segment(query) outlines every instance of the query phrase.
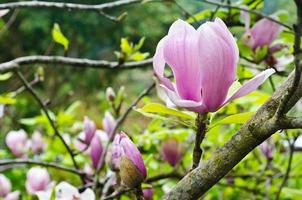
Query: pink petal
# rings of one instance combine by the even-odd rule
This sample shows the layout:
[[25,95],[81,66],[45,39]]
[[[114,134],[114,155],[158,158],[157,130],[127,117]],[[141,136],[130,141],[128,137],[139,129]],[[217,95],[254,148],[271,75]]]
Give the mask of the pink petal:
[[209,22],[205,23],[198,29],[199,37],[200,54],[199,57],[201,65],[202,72],[201,74],[202,92],[204,106],[210,111],[215,111],[219,108],[226,98],[227,94],[229,88],[236,78],[236,66],[239,56],[238,48],[234,38],[227,28],[223,21],[218,18],[213,22]]
[[263,18],[254,25],[250,31],[252,36],[254,40],[254,45],[253,49],[255,49],[259,47],[266,46],[264,45],[270,46],[274,39],[275,40],[278,36],[280,32],[281,32],[283,28],[278,24],[268,19],[264,18]]
[[270,76],[276,72],[272,69],[268,69],[255,76],[255,77],[248,81],[238,90],[230,97],[225,101],[223,105],[233,100],[234,99],[244,96],[255,90]]
[[182,99],[188,100],[199,101],[201,100],[201,69],[200,65],[199,60],[200,53],[198,45],[198,35],[196,30],[189,24],[179,19],[173,23],[169,30],[168,37],[167,35],[163,46],[164,58],[166,62],[171,68],[173,72],[176,81],[176,85],[177,91],[179,95]]
[[95,134],[95,135],[91,141],[90,148],[90,157],[93,165],[95,169],[98,167],[98,164],[101,157],[102,156],[103,148],[100,137],[99,136]]

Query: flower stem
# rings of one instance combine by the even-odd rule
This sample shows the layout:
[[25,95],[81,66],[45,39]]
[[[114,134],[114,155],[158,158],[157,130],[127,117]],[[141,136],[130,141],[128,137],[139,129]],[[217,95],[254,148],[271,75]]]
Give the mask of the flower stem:
[[196,122],[195,122],[197,127],[196,134],[195,142],[194,146],[193,155],[193,164],[191,170],[196,169],[194,168],[198,167],[201,157],[203,152],[201,147],[200,146],[202,142],[205,137],[206,132],[207,120],[207,115],[205,114],[198,114],[197,119],[196,117]]

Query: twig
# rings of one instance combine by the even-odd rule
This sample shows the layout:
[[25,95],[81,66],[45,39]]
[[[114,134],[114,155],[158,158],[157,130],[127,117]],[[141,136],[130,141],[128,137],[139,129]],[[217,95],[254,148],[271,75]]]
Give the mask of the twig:
[[202,142],[205,137],[206,132],[206,128],[207,122],[206,124],[207,116],[208,115],[204,115],[198,114],[197,118],[196,119],[196,125],[197,127],[195,141],[193,152],[193,164],[191,170],[196,169],[194,168],[198,167],[202,154],[202,149],[200,146]]
[[294,146],[296,141],[298,137],[294,137],[294,139],[292,143],[288,137],[287,140],[287,141],[289,145],[289,158],[287,168],[285,174],[283,178],[283,180],[279,187],[277,194],[276,192],[275,200],[279,200],[280,196],[281,193],[283,188],[286,184],[289,177],[290,172],[292,163],[292,161],[294,153]]
[[127,188],[125,189],[121,189],[117,190],[110,195],[106,197],[101,199],[102,200],[108,200],[113,199],[117,197],[121,196],[121,195],[133,190],[134,189]]
[[202,2],[218,6],[240,10],[254,14],[259,16],[263,18],[266,18],[291,30],[292,30],[292,26],[291,28],[290,26],[279,21],[269,16],[268,16],[256,11],[248,9],[235,6],[221,3],[207,0],[203,0],[200,2]]
[[37,165],[54,168],[64,171],[65,171],[76,174],[82,176],[86,173],[79,170],[72,168],[70,168],[53,163],[41,161],[32,160],[28,159],[16,159],[14,160],[0,160],[0,166],[13,165],[19,165],[23,164],[32,165]]
[[8,30],[15,21],[19,12],[19,10],[15,10],[7,22],[2,28],[0,31],[0,38],[6,30]]
[[55,2],[35,1],[22,1],[18,2],[4,3],[0,4],[0,9],[5,9],[26,8],[46,8],[61,9],[76,10],[97,11],[101,11],[105,9],[110,9],[126,5],[143,2],[140,0],[117,0],[119,1],[115,1],[96,5],[81,4],[71,3]]
[[38,103],[45,114],[50,124],[53,129],[56,136],[60,139],[70,156],[72,160],[73,164],[76,169],[79,169],[78,165],[73,155],[72,151],[62,136],[59,132],[56,126],[54,121],[51,118],[46,107],[43,102],[38,95],[27,81],[23,75],[19,70],[15,71],[19,78],[27,89],[32,95]]
[[123,115],[118,118],[115,126],[111,133],[109,134],[110,136],[109,141],[106,146],[103,152],[97,168],[94,179],[95,184],[94,189],[95,190],[96,190],[98,183],[98,176],[104,165],[105,159],[111,142],[113,141],[115,133],[119,127],[124,121],[128,115],[132,110],[144,96],[146,96],[155,86],[155,82],[152,83],[152,84],[142,91],[139,95],[126,110],[123,114]]
[[20,57],[10,61],[0,64],[0,72],[3,72],[12,70],[17,68],[20,66],[30,64],[52,64],[71,65],[77,67],[86,67],[102,69],[131,69],[140,67],[149,66],[152,62],[152,58],[146,60],[140,61],[131,62],[127,62],[120,64],[117,62],[112,62],[104,60],[94,60],[82,58],[75,58],[59,56],[45,56],[38,55],[34,56],[30,56]]
[[199,24],[200,24],[196,17],[185,9],[184,7],[177,2],[177,0],[175,0],[173,1],[178,8],[183,11],[187,18],[188,17],[189,17],[193,19],[194,21],[195,22]]
[[178,173],[174,171],[173,171],[169,173],[160,174],[152,177],[147,178],[145,181],[146,183],[150,183],[155,182],[159,180],[170,178],[180,179],[183,178],[184,175]]

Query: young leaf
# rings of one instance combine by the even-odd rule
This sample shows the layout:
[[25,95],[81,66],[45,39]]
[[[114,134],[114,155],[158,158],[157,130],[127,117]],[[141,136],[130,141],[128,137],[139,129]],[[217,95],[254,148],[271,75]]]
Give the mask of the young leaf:
[[209,129],[210,129],[218,125],[227,124],[243,124],[247,121],[248,121],[250,117],[255,113],[253,112],[244,112],[246,113],[241,113],[228,116],[217,122],[210,125]]
[[12,74],[11,72],[7,72],[9,73],[0,74],[0,81],[5,81],[11,78]]
[[52,30],[52,36],[54,41],[60,44],[64,47],[65,51],[67,50],[69,46],[69,42],[68,40],[63,34],[60,29],[59,25],[56,23],[55,23]]

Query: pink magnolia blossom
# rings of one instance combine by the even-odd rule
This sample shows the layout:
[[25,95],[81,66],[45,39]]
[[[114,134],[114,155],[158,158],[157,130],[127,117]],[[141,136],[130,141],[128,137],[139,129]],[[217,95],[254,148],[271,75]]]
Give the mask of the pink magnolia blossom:
[[147,188],[143,189],[143,196],[145,200],[151,200],[153,196],[154,191],[152,187]]
[[34,154],[36,154],[40,153],[45,149],[46,145],[46,144],[40,132],[36,131],[35,131],[32,136],[31,139],[31,148]]
[[110,112],[106,111],[105,114],[105,115],[102,121],[102,125],[105,132],[110,136],[113,134],[114,134],[113,131],[115,127],[116,123],[115,119],[113,117]]
[[84,129],[85,137],[84,142],[89,145],[92,139],[95,134],[96,130],[96,124],[86,116],[85,115],[84,122]]
[[11,183],[9,179],[5,176],[1,174],[0,175],[0,197],[5,197],[10,193],[11,189],[12,185],[11,187]]
[[261,145],[260,143],[260,149],[262,153],[267,159],[272,160],[273,158],[273,148],[271,144],[270,145],[268,141],[264,141]]
[[47,190],[50,184],[50,178],[48,172],[45,168],[35,167],[33,167],[28,171],[27,176],[26,183],[26,187],[27,191],[31,194],[35,194],[36,192],[43,191]]
[[124,132],[120,132],[122,133],[116,135],[113,143],[112,158],[112,159],[116,166],[120,166],[120,159],[124,156],[125,156],[132,161],[135,166],[139,169],[144,178],[147,176],[147,173],[145,165],[141,155],[139,151],[135,145],[130,139]]
[[21,130],[17,131],[10,131],[6,136],[6,144],[13,154],[18,157],[22,157],[24,156],[28,149],[29,143],[27,134],[24,130]]
[[[244,96],[258,88],[270,75],[274,73],[273,69],[266,70],[245,83],[241,88],[228,97],[229,88],[236,80],[236,69],[239,56],[238,48],[234,38],[221,19],[216,18],[214,22],[207,22],[202,25],[196,30],[189,24],[179,19],[172,24],[167,35],[159,41],[153,60],[154,71],[160,82],[160,86],[164,88],[170,100],[177,106],[185,108],[199,113],[214,112],[226,104],[234,99]],[[165,63],[171,68],[175,79],[175,83],[172,82],[164,75]]]
[[166,161],[168,161],[171,166],[175,166],[181,159],[183,154],[182,153],[182,149],[181,144],[176,138],[172,137],[170,137],[163,142],[161,150],[161,153],[163,157]]
[[[250,26],[250,17],[248,13],[242,10],[241,15],[241,19],[244,21],[245,25],[245,33],[243,37],[243,42],[248,46],[254,50],[266,46],[271,46],[272,42],[278,37],[280,33],[283,29],[282,26],[273,21],[266,18],[264,18],[255,23],[253,27],[251,29]],[[270,51],[275,51],[276,49],[282,47],[279,45],[271,49]]]
[[90,157],[94,168],[96,169],[98,166],[101,156],[102,156],[103,148],[102,144],[101,139],[98,134],[95,134],[92,140],[91,139],[90,150]]

